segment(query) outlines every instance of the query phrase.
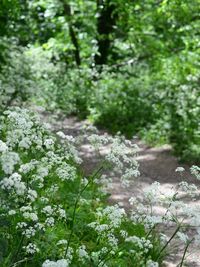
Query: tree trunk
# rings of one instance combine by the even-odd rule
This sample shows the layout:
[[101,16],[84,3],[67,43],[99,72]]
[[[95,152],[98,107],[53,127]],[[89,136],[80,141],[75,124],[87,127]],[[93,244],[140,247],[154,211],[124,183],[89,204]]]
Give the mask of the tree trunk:
[[70,37],[74,47],[74,55],[77,67],[78,66],[82,65],[81,64],[80,49],[78,39],[75,32],[73,23],[71,21],[71,16],[72,16],[71,12],[71,8],[69,4],[65,3],[65,0],[61,0],[61,1],[63,5],[65,14],[68,18],[69,30]]
[[111,32],[112,34],[113,28],[113,26],[115,22],[115,19],[113,14],[115,7],[113,4],[110,4],[110,0],[97,0],[97,9],[99,13],[99,16],[97,20],[97,25],[98,39],[97,37],[98,45],[98,54],[95,55],[95,64],[98,65],[102,65],[107,63],[107,61],[111,44],[110,36],[109,36]]

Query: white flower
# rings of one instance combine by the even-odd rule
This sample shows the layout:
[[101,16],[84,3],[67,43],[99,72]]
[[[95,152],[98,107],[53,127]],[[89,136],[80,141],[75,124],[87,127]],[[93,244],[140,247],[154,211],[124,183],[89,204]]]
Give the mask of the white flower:
[[118,244],[118,239],[111,233],[110,232],[107,236],[109,244],[110,244],[113,249],[113,250],[117,248]]
[[182,167],[177,167],[175,171],[176,172],[184,172],[186,170]]
[[127,242],[133,243],[135,245],[140,249],[143,250],[146,254],[151,248],[152,250],[153,246],[151,242],[149,241],[151,240],[146,239],[143,237],[139,238],[138,236],[131,236],[129,237],[128,237],[124,240]]
[[27,227],[27,223],[23,222],[18,222],[16,228],[17,229],[22,229]]
[[24,212],[23,215],[24,218],[27,219],[28,219],[35,222],[38,221],[38,217],[36,213],[30,212]]
[[41,166],[40,167],[39,166],[37,170],[37,174],[40,178],[40,179],[45,177],[48,176],[49,172],[48,168],[46,167]]
[[45,140],[44,141],[44,145],[45,145],[47,149],[52,149],[54,145],[54,140],[50,138]]
[[16,214],[16,211],[14,210],[11,210],[7,213],[11,216]]
[[137,199],[135,197],[131,197],[129,200],[130,205],[136,204],[137,203]]
[[55,221],[53,217],[50,217],[45,220],[45,224],[50,227],[54,226],[55,222]]
[[120,235],[124,238],[126,238],[128,235],[128,233],[124,230],[120,230]]
[[66,219],[66,211],[64,209],[60,208],[57,210],[57,211],[60,218],[62,219]]
[[119,208],[118,205],[114,205],[116,206],[109,206],[104,209],[102,213],[103,216],[105,216],[109,219],[111,226],[115,228],[119,227],[125,215],[125,210],[123,208]]
[[6,144],[5,142],[4,144],[4,142],[0,140],[0,152],[4,152],[8,150],[8,148]]
[[157,262],[151,261],[153,260],[148,260],[146,264],[146,267],[159,267],[159,263]]
[[58,176],[62,181],[71,180],[73,181],[76,177],[76,168],[68,164],[64,163],[63,163],[61,167],[57,168],[56,172]]
[[70,261],[66,259],[60,259],[62,260],[54,261],[46,260],[42,265],[42,267],[68,267],[70,263]]
[[89,256],[86,250],[86,246],[84,245],[80,246],[77,250],[77,253],[79,257],[80,260],[84,262],[88,257],[89,259]]
[[20,144],[18,144],[20,148],[22,148],[29,149],[32,143],[33,142],[29,139],[31,138],[25,137],[18,143]]
[[53,184],[48,190],[48,193],[52,193],[51,194],[55,193],[59,190],[59,186],[57,184]]
[[65,139],[66,135],[61,131],[58,131],[56,134],[61,138]]
[[148,202],[150,202],[152,204],[156,203],[158,201],[158,197],[160,194],[160,183],[156,181],[153,183],[152,183],[150,187],[144,190],[144,195]]
[[195,176],[199,181],[200,179],[200,167],[194,165],[190,168],[191,174],[195,175]]
[[24,230],[23,230],[22,234],[26,236],[27,238],[31,238],[31,237],[35,236],[36,232],[36,231],[32,226],[28,228]]
[[57,243],[57,245],[67,245],[68,243],[68,241],[64,239],[63,240],[59,240]]
[[35,160],[31,160],[29,163],[23,164],[20,166],[19,171],[21,173],[26,174],[33,170],[34,169],[36,164],[37,164],[37,161]]
[[4,189],[9,190],[14,189],[17,195],[24,195],[25,191],[26,191],[26,187],[24,182],[21,181],[21,175],[17,173],[13,173],[9,178],[4,178],[0,183],[1,188]]
[[1,156],[0,159],[2,166],[3,171],[7,174],[11,174],[14,170],[14,166],[20,161],[20,158],[18,154],[14,152],[9,152],[8,151],[4,152]]
[[29,189],[28,190],[27,198],[32,201],[32,202],[36,200],[37,196],[37,192],[35,190]]
[[42,209],[42,212],[46,214],[47,215],[52,215],[54,211],[54,209],[49,205],[45,207]]
[[187,182],[183,181],[179,183],[180,189],[181,189],[186,192],[186,193],[192,197],[195,197],[198,193],[198,189],[196,185],[192,184],[188,184]]
[[27,254],[35,254],[36,252],[40,252],[39,251],[38,247],[34,244],[33,243],[29,243],[28,245],[23,247],[25,250]]

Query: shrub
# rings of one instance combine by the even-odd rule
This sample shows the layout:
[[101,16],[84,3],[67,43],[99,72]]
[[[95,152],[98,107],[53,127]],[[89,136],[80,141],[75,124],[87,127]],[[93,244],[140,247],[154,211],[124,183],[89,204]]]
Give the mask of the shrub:
[[31,66],[29,61],[26,57],[24,53],[25,53],[26,49],[17,46],[16,40],[10,40],[4,38],[4,39],[0,40],[0,44],[3,40],[3,43],[6,47],[4,54],[4,65],[1,66],[0,77],[0,108],[1,110],[11,105],[12,102],[26,101],[30,96],[33,92],[34,85],[33,78],[33,74],[31,71]]
[[47,109],[54,110],[61,110],[66,114],[75,114],[82,118],[89,117],[92,121],[101,126],[105,127],[114,133],[119,131],[130,137],[134,134],[138,134],[151,144],[158,144],[169,143],[173,145],[175,151],[182,159],[193,162],[198,161],[200,153],[200,127],[198,119],[200,113],[199,94],[199,80],[200,74],[198,68],[198,54],[184,53],[170,57],[171,58],[160,59],[151,66],[140,63],[133,66],[125,66],[119,69],[109,68],[104,68],[101,73],[87,67],[69,69],[65,64],[58,61],[51,51],[46,51],[41,47],[30,47],[25,49],[17,48],[14,45],[10,50],[8,63],[2,67],[0,75],[0,90],[1,94],[0,103],[2,109],[14,102],[18,101],[30,101],[43,106]]

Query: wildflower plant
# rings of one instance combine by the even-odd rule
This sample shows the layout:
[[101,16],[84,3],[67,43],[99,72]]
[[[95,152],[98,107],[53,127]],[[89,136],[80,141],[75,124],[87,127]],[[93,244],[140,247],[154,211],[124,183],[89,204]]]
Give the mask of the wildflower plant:
[[[1,116],[0,137],[0,222],[1,226],[0,239],[0,263],[2,267],[13,266],[39,266],[46,267],[55,266],[59,267],[76,266],[125,266],[130,263],[137,267],[148,266],[152,263],[158,264],[162,261],[162,257],[158,258],[157,252],[160,240],[154,235],[147,236],[144,222],[133,223],[126,214],[125,210],[117,205],[111,206],[106,206],[105,201],[106,194],[101,191],[102,183],[97,182],[101,177],[107,164],[102,164],[91,174],[86,176],[80,168],[81,159],[75,147],[75,139],[60,132],[56,135],[52,133],[42,124],[37,116],[26,109],[15,108],[5,111]],[[135,149],[118,137],[116,140],[109,140],[111,151],[104,161],[116,166],[115,171],[125,170],[125,176],[122,181],[129,180],[134,173],[138,173],[137,164],[134,158]],[[129,152],[123,154],[122,152],[127,145],[129,146]],[[95,140],[94,136],[89,139]]]
[[[183,266],[186,260],[186,257],[191,245],[192,247],[192,252],[195,253],[200,249],[200,210],[199,201],[200,191],[199,186],[184,180],[183,181],[171,188],[170,192],[162,192],[160,184],[161,183],[155,182],[146,190],[144,190],[143,199],[132,197],[129,201],[132,207],[131,218],[134,224],[142,223],[148,233],[147,236],[149,236],[155,231],[159,232],[161,236],[161,246],[157,255],[156,262],[164,253],[174,254],[171,250],[171,243],[176,241],[179,245],[181,244],[185,246],[179,266]],[[192,166],[190,169],[195,178],[199,179],[199,166]],[[174,171],[179,172],[183,180],[185,168],[179,167]],[[155,207],[159,205],[161,211],[159,212]],[[173,233],[171,233],[165,229],[173,229]],[[190,201],[195,203],[191,208]],[[133,240],[137,239],[135,236]]]

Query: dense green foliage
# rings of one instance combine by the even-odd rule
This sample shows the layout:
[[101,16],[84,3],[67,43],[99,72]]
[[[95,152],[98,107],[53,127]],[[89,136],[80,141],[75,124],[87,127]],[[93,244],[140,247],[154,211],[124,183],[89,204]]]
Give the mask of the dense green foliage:
[[199,94],[199,47],[200,5],[199,0],[191,1],[174,0],[157,2],[149,0],[143,1],[118,1],[104,0],[96,2],[76,0],[70,2],[63,0],[29,1],[21,0],[17,1],[3,1],[0,15],[1,23],[0,41],[1,75],[1,91],[6,97],[0,100],[7,105],[17,97],[25,101],[30,94],[40,96],[40,103],[52,108],[57,107],[68,113],[76,113],[83,117],[88,116],[95,122],[115,132],[120,131],[130,136],[138,133],[151,143],[158,144],[167,142],[173,145],[176,153],[186,160],[198,160],[200,140],[199,117],[200,113]]

